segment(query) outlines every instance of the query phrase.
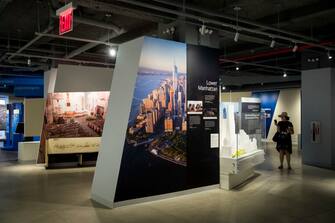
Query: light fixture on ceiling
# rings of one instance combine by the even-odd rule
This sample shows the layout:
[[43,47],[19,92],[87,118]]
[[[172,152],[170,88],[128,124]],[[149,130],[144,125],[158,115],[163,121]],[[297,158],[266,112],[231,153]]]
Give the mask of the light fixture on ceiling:
[[110,49],[109,47],[109,53],[110,57],[115,57],[117,52],[115,48],[111,47]]
[[283,77],[286,78],[287,76],[287,72],[285,70],[283,73]]
[[175,28],[173,25],[172,27],[170,27],[164,30],[163,33],[164,34],[169,34],[173,35],[174,34],[176,29]]
[[276,42],[273,38],[270,44],[270,48],[274,48],[276,43]]
[[222,90],[226,90],[226,86],[222,86]]
[[298,49],[298,45],[295,43],[294,47],[292,48],[292,52],[294,52],[295,53]]
[[241,9],[241,7],[237,6],[236,7],[235,5],[234,10],[236,13],[236,32],[234,37],[234,41],[237,42],[238,42],[239,36],[240,35],[238,31],[239,29],[239,25],[238,20],[239,22],[238,18],[239,14],[238,14]]
[[327,55],[329,60],[331,60],[333,58],[329,50],[327,53]]
[[238,31],[237,30],[234,37],[234,41],[237,42],[238,42],[239,36],[240,35]]
[[29,57],[27,60],[27,65],[30,66],[31,64],[31,59]]
[[236,69],[235,67],[236,71],[240,71],[238,70],[240,69],[238,65],[236,65]]
[[202,26],[200,27],[199,28],[199,33],[202,35],[211,35],[213,32],[213,30],[206,27],[205,23],[203,22]]
[[204,23],[203,23],[201,27],[199,28],[199,32],[201,35],[205,35],[206,27]]

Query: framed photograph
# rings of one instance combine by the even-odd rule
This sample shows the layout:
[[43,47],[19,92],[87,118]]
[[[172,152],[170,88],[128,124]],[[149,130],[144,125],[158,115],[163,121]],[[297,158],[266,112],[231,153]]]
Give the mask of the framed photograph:
[[311,142],[314,143],[320,143],[321,139],[320,138],[320,129],[321,131],[320,121],[311,121],[310,125],[311,135]]
[[201,101],[187,101],[187,113],[190,114],[202,114],[203,112],[203,102]]

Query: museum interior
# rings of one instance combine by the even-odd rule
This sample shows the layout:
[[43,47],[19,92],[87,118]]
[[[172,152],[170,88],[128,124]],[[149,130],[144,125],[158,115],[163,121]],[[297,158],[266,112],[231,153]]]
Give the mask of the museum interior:
[[335,119],[333,114],[335,104],[335,1],[302,0],[298,1],[274,0],[85,0],[0,0],[0,222],[100,223],[165,222],[234,223],[253,222],[324,223],[335,221]]

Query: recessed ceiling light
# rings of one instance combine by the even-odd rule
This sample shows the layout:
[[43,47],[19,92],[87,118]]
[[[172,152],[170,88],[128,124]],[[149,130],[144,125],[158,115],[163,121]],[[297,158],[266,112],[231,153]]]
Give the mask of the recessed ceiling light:
[[286,71],[284,71],[283,76],[285,79],[287,76],[287,75]]

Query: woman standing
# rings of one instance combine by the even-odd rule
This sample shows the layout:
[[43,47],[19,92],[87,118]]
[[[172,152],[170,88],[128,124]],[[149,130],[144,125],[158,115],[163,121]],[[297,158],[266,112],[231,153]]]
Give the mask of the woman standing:
[[287,161],[288,169],[291,170],[290,157],[292,153],[292,140],[291,135],[294,134],[293,124],[289,121],[289,117],[287,113],[288,112],[283,112],[278,116],[282,119],[277,124],[277,120],[274,120],[275,124],[277,127],[277,144],[276,148],[280,155],[280,164],[279,169],[283,169],[283,165],[284,157],[285,155]]

